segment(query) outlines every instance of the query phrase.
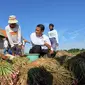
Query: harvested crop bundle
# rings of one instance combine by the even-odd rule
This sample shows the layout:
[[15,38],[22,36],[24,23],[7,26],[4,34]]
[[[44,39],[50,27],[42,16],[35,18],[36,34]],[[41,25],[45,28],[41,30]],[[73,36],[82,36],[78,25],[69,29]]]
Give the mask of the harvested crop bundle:
[[55,57],[55,59],[61,64],[59,65],[63,65],[65,61],[67,61],[69,58],[69,56],[63,56],[59,57]]
[[[19,77],[19,82],[18,80],[17,85],[26,85],[27,79],[27,74],[30,69],[37,67],[44,67],[46,70],[47,71],[51,74],[52,74],[53,78],[53,82],[52,85],[72,85],[74,78],[72,74],[67,70],[63,67],[61,66],[60,65],[55,59],[49,58],[41,58],[33,62],[28,64],[25,66],[21,68],[20,73],[21,75]],[[29,82],[29,77],[28,80]]]
[[24,72],[20,72],[19,75],[19,79],[16,85],[27,85],[27,72],[22,73]]
[[72,57],[70,56],[74,56],[72,54],[67,52],[68,51],[57,51],[56,54],[55,58],[56,57],[67,56]]
[[73,72],[75,76],[78,81],[78,85],[85,85],[85,52],[84,52],[82,53],[81,53],[72,58],[68,60],[67,61],[64,66],[69,70]]
[[26,66],[27,64],[28,66],[29,60],[27,57],[17,57],[12,60],[13,64],[13,66],[16,70],[20,70],[21,68]]
[[17,70],[19,70],[19,78],[18,76],[19,79],[16,85],[27,85],[27,73],[28,69],[29,59],[26,57],[17,57],[12,60],[13,63],[13,67]]
[[0,85],[13,85],[17,82],[17,78],[18,72],[14,70],[14,69],[11,64],[4,60],[0,60]]
[[65,61],[66,61],[73,56],[72,54],[65,51],[57,51],[55,57],[56,60],[62,65],[63,65]]
[[28,72],[28,85],[52,85],[53,81],[53,77],[51,73],[46,70],[45,68],[41,67],[34,67],[36,68],[31,68]]

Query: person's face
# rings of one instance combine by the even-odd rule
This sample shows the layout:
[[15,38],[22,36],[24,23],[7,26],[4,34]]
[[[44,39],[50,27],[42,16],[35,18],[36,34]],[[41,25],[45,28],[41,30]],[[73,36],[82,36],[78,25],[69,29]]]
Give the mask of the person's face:
[[41,36],[43,32],[44,31],[41,31],[40,27],[36,27],[36,31],[35,31],[37,36]]
[[16,23],[12,23],[14,24],[10,24],[8,25],[12,28],[15,28],[16,27]]
[[51,26],[49,26],[49,29],[52,30],[54,28]]

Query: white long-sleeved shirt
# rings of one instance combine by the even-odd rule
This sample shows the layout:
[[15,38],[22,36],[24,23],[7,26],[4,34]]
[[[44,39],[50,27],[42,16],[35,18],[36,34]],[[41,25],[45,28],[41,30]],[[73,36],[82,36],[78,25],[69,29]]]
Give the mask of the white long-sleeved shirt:
[[58,34],[56,30],[55,29],[53,30],[48,32],[48,33],[49,38],[56,38],[57,43],[59,43],[58,38]]
[[11,29],[9,25],[8,24],[5,28],[8,39],[11,46],[12,47],[16,44],[21,44],[21,30],[19,25],[16,26],[16,28]]
[[[30,37],[31,41],[33,45],[41,45],[41,48],[44,49],[48,49],[48,47],[44,46],[44,44],[45,42],[49,44],[51,46],[50,40],[49,40],[48,36],[44,35],[43,35],[40,37],[36,36],[36,33],[35,32],[31,34]],[[52,47],[51,50],[53,50]]]
[[4,48],[7,48],[8,46],[8,41],[6,40],[4,40]]

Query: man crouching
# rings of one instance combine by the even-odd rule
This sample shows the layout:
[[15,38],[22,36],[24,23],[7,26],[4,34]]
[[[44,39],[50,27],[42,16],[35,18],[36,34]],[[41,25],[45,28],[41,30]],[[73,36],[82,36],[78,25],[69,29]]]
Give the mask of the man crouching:
[[43,33],[45,29],[44,25],[40,24],[38,24],[36,28],[35,32],[30,35],[31,42],[32,44],[32,48],[31,48],[29,53],[37,53],[41,55],[39,56],[43,56],[44,54],[48,54],[49,55],[53,54],[53,50],[51,46],[50,40],[49,40],[48,36],[44,35]]

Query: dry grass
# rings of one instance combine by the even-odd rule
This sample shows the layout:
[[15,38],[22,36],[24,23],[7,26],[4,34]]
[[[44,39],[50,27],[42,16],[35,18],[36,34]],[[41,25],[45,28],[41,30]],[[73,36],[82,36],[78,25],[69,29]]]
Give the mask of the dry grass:
[[61,66],[60,65],[55,59],[49,58],[41,58],[39,59],[34,62],[26,64],[23,66],[22,67],[20,70],[19,82],[18,80],[17,85],[26,85],[27,81],[27,74],[30,69],[36,67],[42,67],[42,66],[53,75],[53,84],[51,85],[72,85],[74,77],[73,76],[70,72],[63,67]]
[[56,56],[57,57],[66,56],[70,56],[68,57],[74,56],[72,54],[65,51],[57,51]]

